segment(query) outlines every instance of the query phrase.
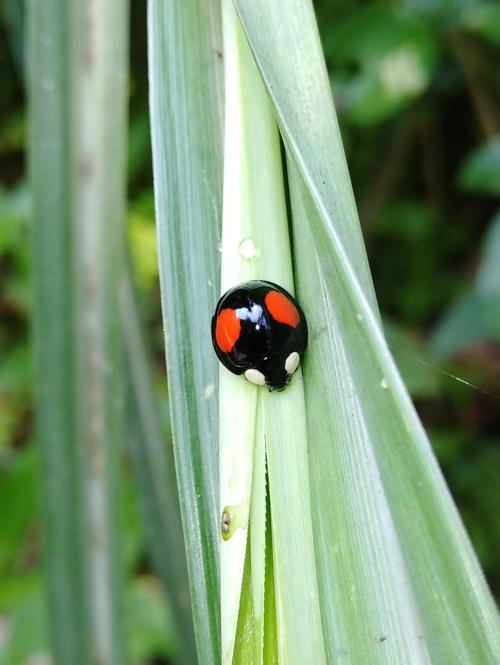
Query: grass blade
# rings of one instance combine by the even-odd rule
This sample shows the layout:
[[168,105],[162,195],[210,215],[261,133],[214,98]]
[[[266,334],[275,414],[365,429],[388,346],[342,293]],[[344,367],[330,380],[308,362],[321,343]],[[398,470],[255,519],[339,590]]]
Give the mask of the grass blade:
[[[305,364],[308,428],[310,440],[315,442],[310,451],[315,533],[321,589],[322,610],[330,647],[342,652],[354,653],[357,659],[378,663],[394,662],[427,663],[427,652],[425,644],[420,637],[423,633],[404,564],[384,486],[378,471],[369,424],[365,420],[363,397],[353,375],[352,358],[345,346],[344,331],[345,321],[338,312],[344,303],[325,295],[334,276],[319,270],[315,248],[309,244],[297,251],[297,263],[300,274],[299,289],[310,289],[315,277],[318,307],[308,307],[307,314],[313,335],[328,323],[327,330],[311,344]],[[298,229],[314,211],[306,207],[307,193],[300,176],[291,162],[289,169],[297,247],[307,239],[308,231]],[[307,377],[313,385],[322,380],[323,394],[310,390]],[[379,379],[375,387],[383,394]],[[320,417],[320,426],[314,421]]]
[[[45,508],[46,569],[49,584],[52,638],[56,663],[85,663],[86,644],[81,626],[86,626],[85,609],[82,603],[84,583],[81,567],[77,481],[77,463],[74,448],[66,444],[74,439],[72,391],[73,374],[72,357],[71,241],[68,221],[70,217],[70,163],[69,142],[61,143],[61,136],[69,137],[70,119],[67,111],[68,95],[65,65],[68,36],[66,28],[68,10],[63,2],[52,1],[43,6],[33,1],[29,7],[30,33],[30,102],[31,146],[30,161],[34,224],[34,272],[37,277],[34,303],[35,337],[35,361],[37,372],[37,419],[38,437],[42,447],[42,477],[47,485],[44,492]],[[49,81],[54,90],[43,90],[42,80]],[[60,631],[56,628],[64,622],[67,629]],[[47,42],[42,45],[42,34]]]
[[173,455],[169,454],[168,445],[159,420],[156,396],[153,389],[151,372],[135,294],[129,269],[127,270],[123,284],[121,303],[122,319],[129,370],[129,411],[127,439],[138,495],[153,565],[167,592],[173,609],[173,618],[177,626],[180,663],[196,663],[196,654],[189,593],[184,541],[180,527],[180,512],[173,466]]
[[219,256],[216,250],[220,237],[222,170],[221,20],[219,3],[215,1],[188,0],[180,3],[149,0],[149,64],[151,121],[162,307],[166,330],[166,348],[175,460],[183,526],[186,544],[194,623],[199,661],[207,665],[220,662],[220,606],[217,546],[219,535],[218,484],[218,431],[216,398],[217,362],[211,348],[210,331],[210,315],[219,291]]
[[499,650],[497,614],[473,552],[439,470],[426,437],[390,355],[381,330],[352,193],[311,4],[304,0],[293,0],[285,15],[278,0],[236,1],[246,33],[275,105],[289,158],[298,293],[310,321],[312,335],[304,371],[311,463],[316,554],[322,583],[320,589],[322,614],[328,653],[348,655],[354,662],[452,662],[457,661],[493,663]]
[[55,663],[87,664],[93,662],[122,665],[125,660],[120,623],[121,606],[117,506],[117,475],[122,439],[121,352],[117,294],[122,267],[123,229],[125,214],[125,142],[126,136],[127,2],[117,0],[96,6],[91,16],[85,3],[46,2],[29,4],[30,19],[31,171],[33,192],[35,257],[35,307],[38,433],[42,448],[46,511],[46,554]]

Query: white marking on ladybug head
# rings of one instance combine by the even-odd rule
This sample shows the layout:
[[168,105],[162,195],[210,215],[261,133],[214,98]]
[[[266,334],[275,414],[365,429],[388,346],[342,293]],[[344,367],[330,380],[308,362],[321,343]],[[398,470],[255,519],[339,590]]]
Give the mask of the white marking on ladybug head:
[[265,385],[265,378],[264,374],[257,370],[252,368],[253,369],[247,369],[244,374],[246,379],[252,383],[259,385]]
[[293,374],[296,370],[299,364],[300,357],[298,352],[293,352],[286,358],[285,365],[285,369],[288,374]]

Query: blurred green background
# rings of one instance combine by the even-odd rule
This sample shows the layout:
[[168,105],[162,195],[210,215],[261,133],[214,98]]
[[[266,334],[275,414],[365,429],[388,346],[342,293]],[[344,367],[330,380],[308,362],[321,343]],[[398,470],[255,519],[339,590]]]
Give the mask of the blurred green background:
[[[396,6],[387,3],[320,0],[315,3],[369,258],[388,338],[428,432],[496,598],[500,593],[500,522],[497,515],[500,502],[500,82],[500,3],[459,0],[408,0]],[[30,348],[30,201],[26,170],[26,101],[24,91],[24,22],[22,2],[3,0],[0,6],[0,665],[48,665],[42,571],[38,458],[33,423],[33,393]],[[156,359],[158,390],[165,393],[160,309],[157,277],[147,99],[145,3],[132,1],[129,158],[128,163],[128,227],[131,252],[142,311]],[[169,625],[169,605],[148,560],[133,484],[125,464],[123,505],[128,586],[126,609],[133,663],[176,663],[176,642]],[[450,373],[481,388],[475,389],[444,374]]]

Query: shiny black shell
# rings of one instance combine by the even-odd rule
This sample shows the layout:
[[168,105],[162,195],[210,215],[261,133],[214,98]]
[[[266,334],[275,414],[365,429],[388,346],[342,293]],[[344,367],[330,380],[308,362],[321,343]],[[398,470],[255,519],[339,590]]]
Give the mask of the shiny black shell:
[[219,359],[226,368],[236,374],[242,374],[248,369],[256,369],[264,375],[267,387],[271,390],[284,388],[291,378],[285,368],[285,361],[291,353],[296,352],[301,356],[307,346],[308,336],[307,324],[303,311],[291,294],[275,283],[262,280],[255,280],[240,284],[226,292],[218,301],[212,320],[212,339],[215,351]]

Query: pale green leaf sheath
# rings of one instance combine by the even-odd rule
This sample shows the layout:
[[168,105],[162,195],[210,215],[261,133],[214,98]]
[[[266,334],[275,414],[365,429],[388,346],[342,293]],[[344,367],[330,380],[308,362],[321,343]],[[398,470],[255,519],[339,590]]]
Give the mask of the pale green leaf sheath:
[[310,0],[289,0],[286,13],[278,0],[235,0],[246,34],[272,98],[287,151],[294,240],[295,284],[310,325],[310,344],[304,360],[304,381],[310,463],[314,537],[324,638],[329,663],[462,663],[483,665],[497,662],[500,651],[498,613],[424,432],[391,357],[382,333],[313,12]]
[[[285,392],[271,394],[220,368],[220,464],[221,510],[230,516],[229,537],[221,541],[222,660],[224,664],[233,662],[235,636],[238,644],[237,662],[262,663],[265,550],[265,502],[264,441],[267,454],[272,527],[279,662],[303,665],[325,663],[313,547],[307,466],[307,439],[302,378],[299,370]],[[221,291],[250,279],[268,279],[294,291],[278,131],[272,107],[232,6],[229,0],[223,3],[226,108]],[[243,623],[236,630],[246,552],[251,561],[251,583],[243,588],[253,596],[240,601],[252,607],[253,620],[242,635]],[[250,546],[246,546],[250,506]]]
[[[224,665],[232,663],[245,559],[251,489],[253,453],[257,410],[257,387],[230,373],[221,366],[219,377],[219,424],[220,498],[221,514],[230,521],[228,538],[221,540],[220,550],[221,570],[221,629],[222,661]],[[249,84],[248,77],[244,78],[244,63],[249,61],[248,51],[243,51],[244,41],[231,2],[223,2],[223,22],[225,77],[225,129],[223,223],[221,247],[221,292],[243,281],[256,278],[258,274],[258,253],[253,236],[253,211],[251,207],[251,170],[246,162],[248,147],[244,101]],[[244,258],[241,247],[250,249]],[[263,484],[259,489],[264,494]]]

